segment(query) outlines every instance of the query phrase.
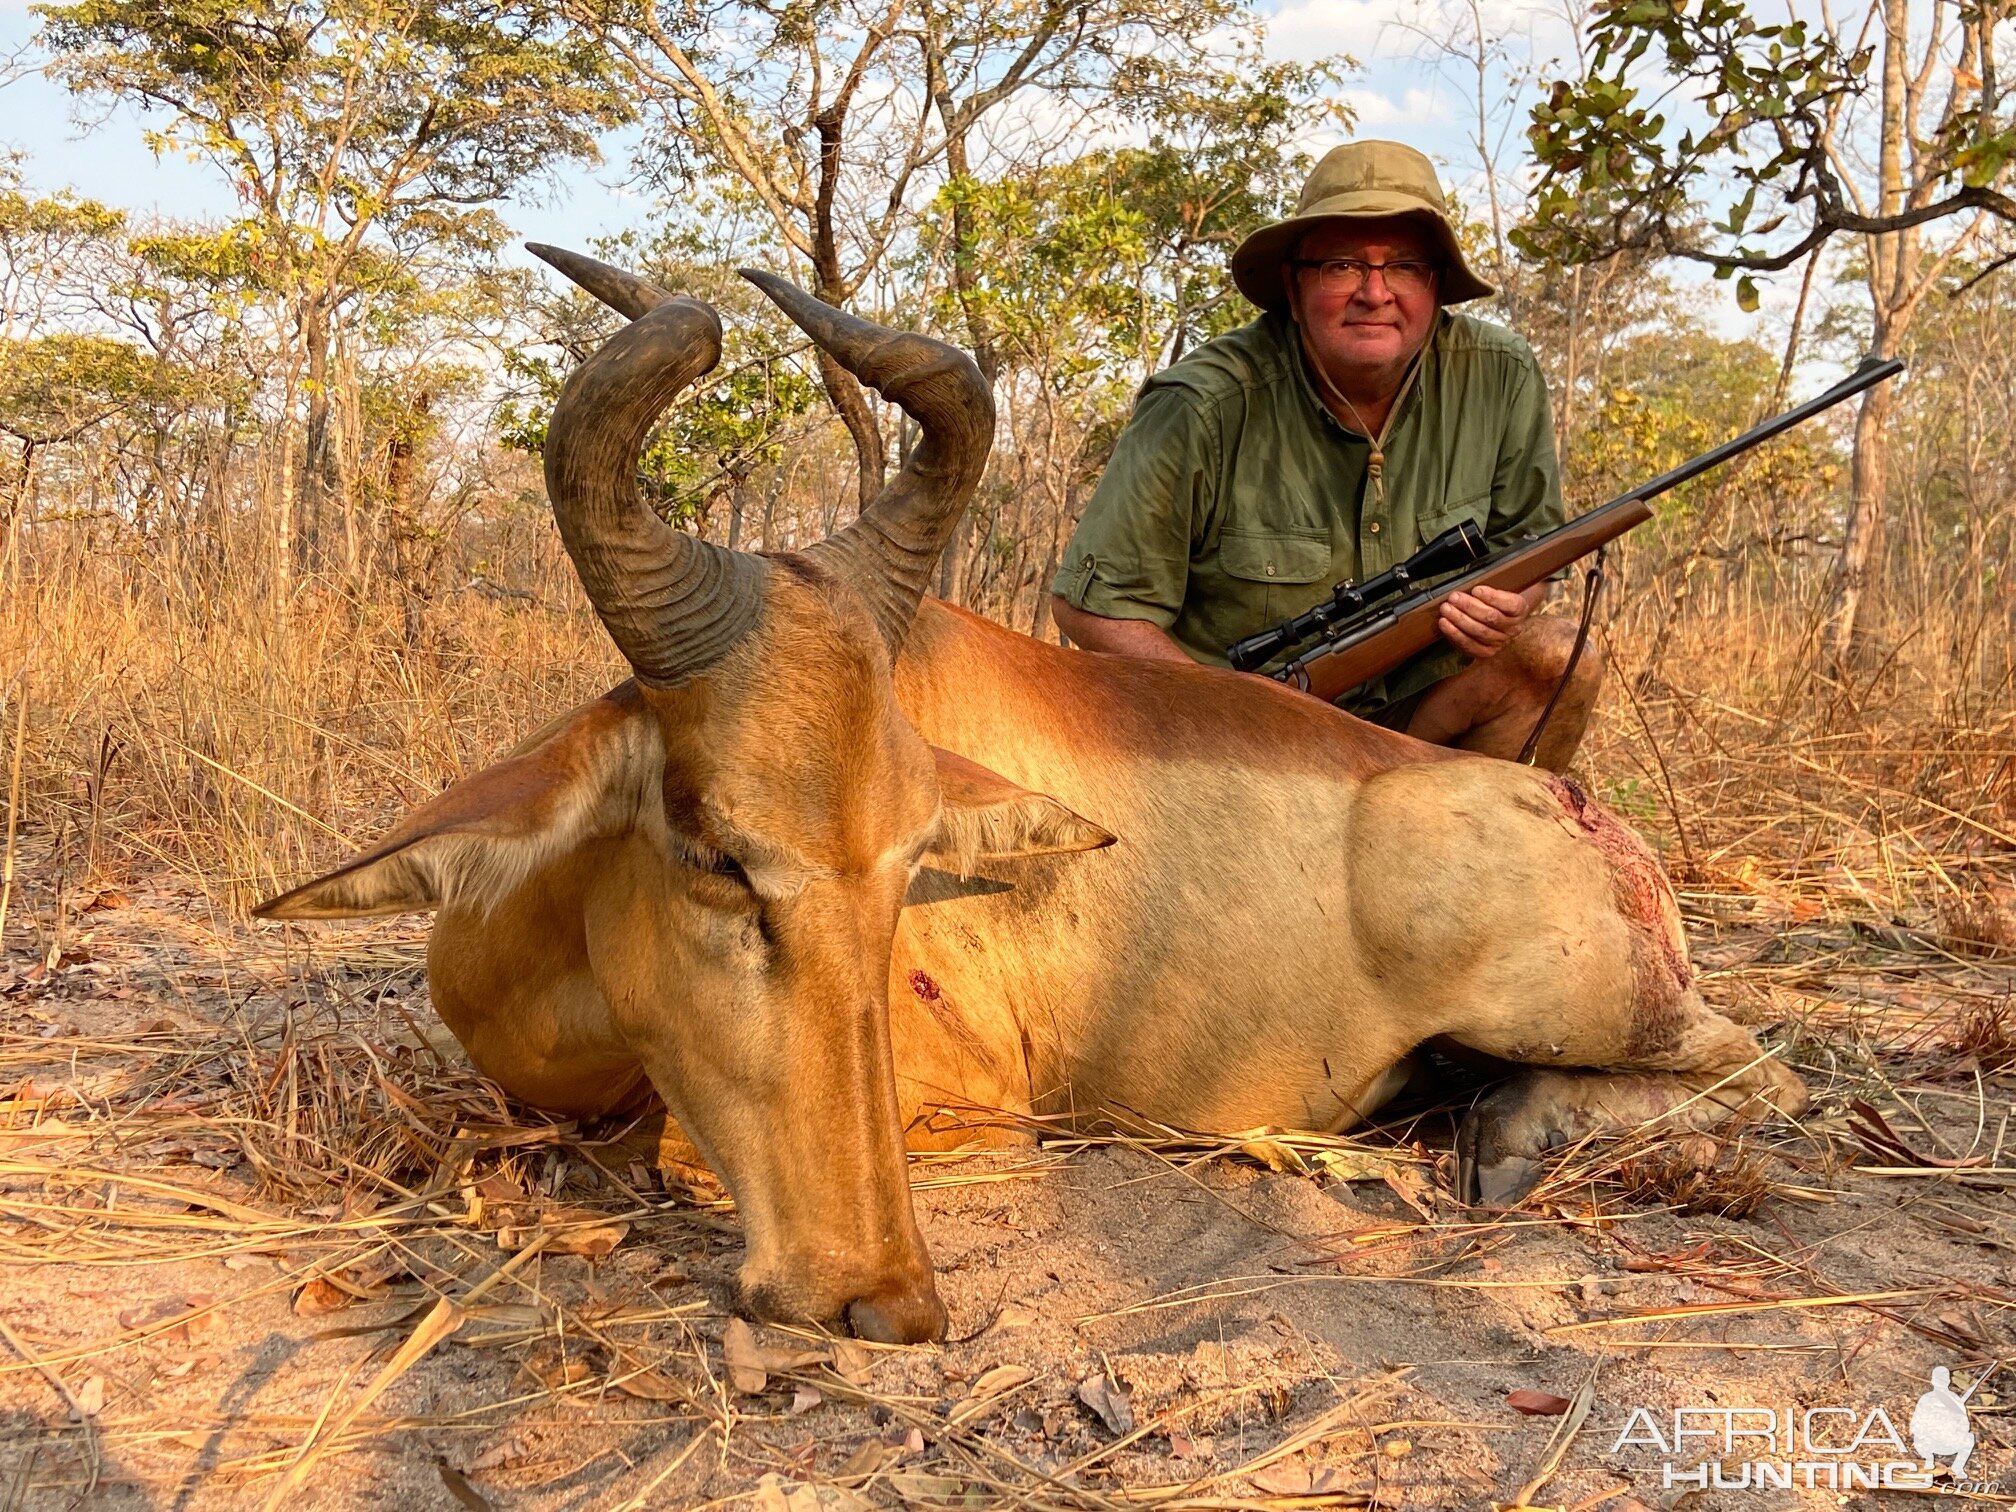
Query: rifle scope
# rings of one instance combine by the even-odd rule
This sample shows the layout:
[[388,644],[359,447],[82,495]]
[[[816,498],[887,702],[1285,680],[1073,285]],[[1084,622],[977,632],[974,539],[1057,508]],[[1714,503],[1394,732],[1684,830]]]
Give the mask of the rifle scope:
[[1406,560],[1358,585],[1347,581],[1335,587],[1329,599],[1270,628],[1240,640],[1226,651],[1232,668],[1250,672],[1287,651],[1386,600],[1409,591],[1425,581],[1470,565],[1486,556],[1484,534],[1474,522],[1464,521],[1439,534]]

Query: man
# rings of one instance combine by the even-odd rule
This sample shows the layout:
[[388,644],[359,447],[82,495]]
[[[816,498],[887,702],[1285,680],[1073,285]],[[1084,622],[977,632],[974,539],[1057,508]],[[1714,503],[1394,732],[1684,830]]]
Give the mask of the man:
[[[1365,141],[1334,148],[1312,172],[1294,216],[1254,232],[1232,256],[1233,280],[1263,316],[1197,349],[1146,384],[1052,584],[1055,621],[1075,643],[1090,650],[1224,665],[1227,645],[1326,599],[1333,584],[1382,572],[1461,519],[1477,522],[1494,550],[1564,519],[1545,385],[1529,348],[1514,334],[1447,308],[1494,292],[1465,265],[1432,164],[1402,143]],[[1444,642],[1341,700],[1352,713],[1426,741],[1513,759],[1560,681],[1574,642],[1573,625],[1534,613],[1548,590],[1544,583],[1520,593],[1484,588],[1450,597],[1438,623]],[[1556,771],[1567,766],[1586,727],[1602,672],[1590,647],[1557,704],[1536,759]]]

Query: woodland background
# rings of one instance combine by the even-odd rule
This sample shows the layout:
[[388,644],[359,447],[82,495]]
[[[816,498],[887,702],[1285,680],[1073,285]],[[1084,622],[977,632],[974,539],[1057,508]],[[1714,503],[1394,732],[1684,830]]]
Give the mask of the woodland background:
[[[158,152],[187,156],[230,186],[240,213],[222,220],[148,218],[38,183],[32,154],[0,168],[0,676],[8,807],[0,932],[54,967],[89,900],[134,871],[177,873],[234,915],[622,673],[573,582],[542,498],[538,454],[553,393],[612,319],[559,281],[508,264],[509,196],[589,170],[613,132],[639,145],[627,170],[655,207],[646,228],[589,249],[716,303],[730,328],[723,365],[665,420],[641,482],[669,519],[731,546],[788,550],[845,521],[911,440],[899,416],[812,353],[732,271],[751,263],[784,270],[831,301],[968,347],[994,384],[1002,419],[989,473],[941,569],[940,594],[1035,635],[1049,635],[1047,580],[1143,378],[1248,313],[1224,275],[1240,235],[1290,205],[1315,143],[1350,127],[1351,60],[1270,62],[1249,0],[425,0],[81,0],[36,7],[37,43],[15,68],[45,70],[91,111],[144,105]],[[1807,17],[1733,0],[1615,0],[1555,16],[1564,54],[1527,53],[1481,0],[1449,0],[1408,23],[1469,99],[1468,156],[1446,163],[1476,264],[1502,293],[1474,311],[1522,331],[1547,372],[1571,505],[1586,508],[1818,388],[1870,350],[1907,358],[1908,379],[1672,496],[1623,550],[1602,626],[1618,674],[1586,761],[1606,797],[1655,838],[1681,884],[1775,890],[1797,907],[1929,929],[1961,950],[2016,944],[2005,873],[2016,820],[2009,571],[2016,465],[2016,226],[2016,123],[1996,68],[2005,6],[1902,0]]]

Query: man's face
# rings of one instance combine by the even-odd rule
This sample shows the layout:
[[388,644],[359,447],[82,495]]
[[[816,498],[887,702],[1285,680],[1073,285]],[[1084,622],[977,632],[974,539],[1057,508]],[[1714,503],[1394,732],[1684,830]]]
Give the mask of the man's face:
[[1292,281],[1301,320],[1314,353],[1334,379],[1345,382],[1352,373],[1370,378],[1401,371],[1428,338],[1437,308],[1437,278],[1412,283],[1372,270],[1354,290],[1327,279],[1315,265],[1333,259],[1351,259],[1372,264],[1395,262],[1437,263],[1433,243],[1415,224],[1402,218],[1320,225],[1303,238],[1282,276]]

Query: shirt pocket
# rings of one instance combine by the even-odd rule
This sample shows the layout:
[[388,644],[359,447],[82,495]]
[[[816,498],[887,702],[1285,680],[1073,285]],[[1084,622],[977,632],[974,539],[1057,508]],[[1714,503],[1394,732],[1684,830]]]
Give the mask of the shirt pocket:
[[1219,538],[1219,564],[1226,575],[1262,584],[1307,584],[1323,580],[1330,571],[1332,552],[1329,534],[1315,531],[1285,531],[1263,532],[1226,529]]

